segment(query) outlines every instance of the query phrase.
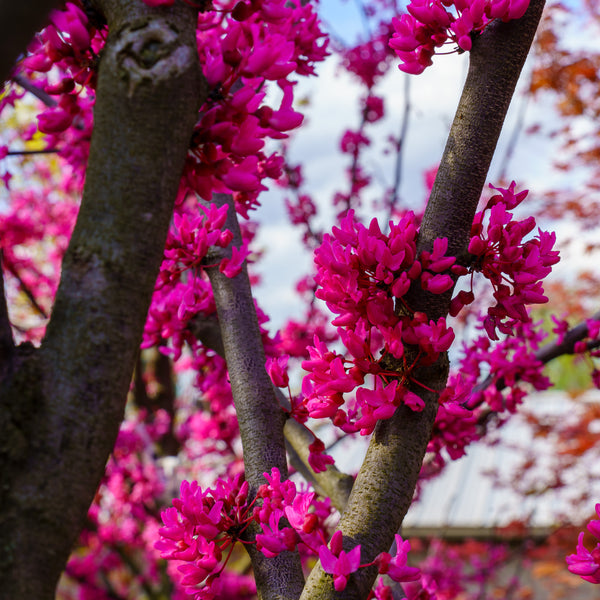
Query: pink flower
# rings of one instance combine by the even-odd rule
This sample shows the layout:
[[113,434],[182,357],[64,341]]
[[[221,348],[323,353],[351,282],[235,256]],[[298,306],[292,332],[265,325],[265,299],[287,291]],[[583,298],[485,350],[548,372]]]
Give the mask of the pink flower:
[[[526,196],[526,192],[514,193],[515,184],[513,181],[507,189],[492,188],[500,192],[491,198],[483,211],[477,213],[472,227],[469,251],[475,257],[469,271],[479,271],[491,282],[496,305],[488,309],[488,316],[485,323],[485,328],[491,339],[498,340],[496,330],[509,335],[517,322],[527,322],[529,318],[525,306],[533,303],[544,303],[548,301],[543,292],[541,282],[551,271],[552,266],[559,261],[558,252],[553,250],[555,235],[539,230],[537,238],[525,239],[535,227],[535,221],[532,216],[522,221],[513,220],[513,215],[507,210],[517,206]],[[459,295],[452,301],[451,314],[455,316],[465,303]],[[489,212],[487,224],[483,220]]]
[[253,516],[256,521],[263,523],[267,522],[272,512],[278,510],[283,510],[284,507],[292,504],[297,493],[295,484],[289,480],[281,480],[281,474],[277,468],[272,468],[271,474],[263,473],[268,482],[260,486],[257,492],[257,497],[263,499],[262,506],[256,506],[253,512]]
[[315,492],[296,495],[291,506],[286,506],[284,510],[286,516],[292,527],[296,530],[305,533],[309,533],[313,531],[316,524],[317,517],[315,513],[308,513],[315,495]]
[[284,87],[282,103],[279,110],[273,112],[268,118],[268,125],[278,131],[285,131],[299,127],[303,121],[303,115],[293,110],[292,107],[293,93],[291,84]]
[[[579,576],[583,579],[591,583],[600,584],[600,543],[597,543],[594,549],[590,552],[583,544],[584,532],[581,532],[578,537],[577,552],[566,557],[569,571]],[[588,524],[587,528],[592,535],[600,540],[600,520],[593,520]],[[595,507],[596,514],[600,518],[600,502]]]
[[78,52],[84,52],[90,47],[90,35],[88,29],[88,18],[82,9],[70,2],[66,2],[64,10],[55,10],[50,13],[49,19],[61,33],[63,37],[68,37],[74,49]]
[[335,590],[339,592],[344,590],[347,584],[350,575],[358,569],[360,565],[360,545],[353,548],[350,552],[346,553],[342,548],[342,541],[343,537],[341,531],[336,531],[333,535],[330,541],[330,548],[324,545],[319,548],[319,558],[324,571],[333,575]]
[[454,283],[453,279],[449,275],[445,274],[432,275],[427,272],[423,272],[421,276],[421,282],[423,289],[435,294],[441,294],[449,290],[453,287]]
[[235,532],[240,530],[251,517],[247,513],[248,483],[241,481],[241,474],[229,480],[218,479],[215,488],[203,490],[196,482],[183,481],[181,485],[180,497],[173,500],[173,507],[165,510],[161,514],[164,525],[158,532],[160,536],[155,545],[163,558],[176,561],[181,585],[193,594],[198,591],[196,586],[204,582],[209,585],[212,580],[222,569],[221,561],[222,557],[221,544],[229,545],[235,538]]
[[[318,271],[316,296],[325,301],[329,309],[338,315],[331,324],[337,326],[340,339],[346,349],[345,355],[329,351],[324,343],[315,337],[314,346],[308,348],[310,359],[301,364],[309,372],[303,381],[304,406],[312,418],[329,418],[346,432],[360,431],[364,436],[372,432],[378,420],[390,418],[401,401],[414,410],[423,410],[423,401],[393,378],[394,373],[385,373],[381,358],[390,355],[400,360],[405,354],[405,344],[418,346],[421,351],[417,363],[410,368],[434,363],[442,352],[447,351],[454,340],[454,333],[443,318],[428,323],[424,313],[397,316],[394,306],[408,291],[413,282],[420,278],[423,287],[435,293],[443,293],[454,285],[454,279],[445,272],[454,266],[455,258],[446,256],[448,245],[447,239],[434,240],[432,252],[423,252],[419,261],[416,256],[417,228],[414,213],[407,213],[398,222],[389,224],[390,234],[384,234],[374,218],[367,227],[357,221],[351,209],[314,253]],[[349,409],[343,409],[347,394],[358,388]]]
[[418,568],[407,566],[407,556],[410,549],[410,542],[404,541],[400,535],[395,534],[396,554],[392,557],[389,553],[385,552],[380,553],[376,559],[378,565],[379,573],[386,574],[394,581],[399,582],[415,581],[420,579],[420,571]]
[[65,131],[71,124],[73,119],[72,115],[60,108],[56,108],[42,113],[37,116],[38,122],[38,127],[41,132],[50,134]]
[[586,323],[588,330],[587,337],[591,339],[591,340],[595,340],[600,334],[600,320],[588,319],[587,318]]
[[261,551],[267,558],[272,558],[287,550],[293,550],[296,546],[297,540],[297,536],[294,530],[288,527],[284,527],[283,529],[279,529],[279,522],[284,514],[282,509],[276,509],[269,516],[268,523],[261,521],[263,532],[256,535],[257,549]]
[[221,552],[215,542],[208,542],[203,538],[198,538],[197,542],[198,552],[196,559],[178,566],[178,570],[183,574],[180,582],[182,586],[193,588],[204,581],[210,575],[216,571],[221,559]]
[[316,438],[309,446],[309,456],[308,460],[311,467],[316,473],[325,471],[328,464],[334,464],[334,458],[325,453],[325,447],[323,443],[320,439]]
[[247,157],[238,165],[231,166],[228,171],[221,176],[221,179],[230,190],[243,192],[254,191],[258,190],[261,186],[259,176],[257,172],[258,161],[254,156]]
[[451,459],[455,460],[465,454],[467,446],[473,441],[479,439],[480,435],[477,428],[477,416],[473,411],[461,406],[468,398],[472,388],[462,375],[455,373],[450,376],[447,386],[440,396],[438,409],[430,442],[426,451],[438,454],[441,460],[446,461],[440,453],[444,447]]
[[231,257],[222,259],[219,265],[219,271],[230,278],[236,277],[240,272],[245,261],[250,252],[247,244],[243,243],[242,247],[232,246],[231,251]]
[[493,384],[467,400],[467,405],[471,408],[479,405],[485,400],[493,410],[514,412],[525,394],[520,384],[528,382],[537,390],[547,389],[550,385],[549,379],[542,373],[543,365],[534,355],[545,336],[545,332],[538,330],[540,323],[520,322],[515,325],[514,336],[510,336],[492,346],[488,332],[475,340],[465,348],[465,354],[461,364],[461,373],[474,384],[482,372],[488,371],[496,379],[503,379],[508,388],[508,393],[502,394]]
[[596,544],[595,548],[590,552],[583,544],[584,533],[580,532],[578,539],[577,548],[577,552],[566,557],[567,566],[569,571],[579,576],[583,579],[591,583],[600,584],[600,544]]
[[382,118],[384,114],[384,99],[373,95],[369,95],[364,102],[364,108],[363,112],[365,117],[365,120],[370,123],[376,122]]
[[497,18],[507,21],[522,17],[529,4],[529,0],[451,0],[411,0],[407,7],[408,13],[392,20],[394,33],[389,43],[402,62],[398,67],[406,73],[419,74],[432,63],[431,59],[436,49],[446,43],[449,39],[456,43],[462,51],[470,51],[472,44],[471,36],[484,30],[491,21]]
[[384,75],[389,67],[390,62],[389,58],[393,55],[393,50],[388,46],[389,34],[385,30],[382,34],[373,36],[366,42],[346,50],[343,54],[343,64],[346,69],[353,74],[364,84],[367,89],[372,89],[378,79]]
[[287,366],[289,355],[275,358],[269,356],[266,361],[266,369],[274,385],[281,388],[286,388],[289,383],[289,377],[287,373]]
[[355,422],[356,428],[360,428],[362,435],[367,435],[371,433],[379,419],[388,419],[393,415],[399,402],[400,395],[397,396],[398,381],[394,380],[386,386],[372,390],[365,388],[358,388],[356,396],[357,403],[361,408],[362,417]]
[[340,148],[342,152],[352,154],[357,154],[361,146],[366,146],[370,144],[370,140],[361,133],[348,130],[346,130],[340,142]]

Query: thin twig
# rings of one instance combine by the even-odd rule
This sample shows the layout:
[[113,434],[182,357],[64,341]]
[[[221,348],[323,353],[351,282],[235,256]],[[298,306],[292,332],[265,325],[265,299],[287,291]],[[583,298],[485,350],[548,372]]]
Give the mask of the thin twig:
[[399,192],[402,181],[403,151],[408,128],[411,108],[410,99],[410,76],[404,73],[404,102],[401,126],[398,140],[394,174],[395,174],[391,200],[390,201],[389,214],[388,223],[392,218],[394,210],[399,198]]
[[44,319],[48,319],[48,314],[38,302],[30,288],[26,284],[17,270],[15,265],[8,265],[7,267],[9,271],[17,280],[19,284],[29,301],[33,307]]
[[[555,341],[545,345],[537,350],[534,356],[541,364],[546,364],[555,358],[565,355],[571,355],[575,353],[575,343],[584,339],[588,334],[588,325],[586,320],[571,328],[563,337],[561,341]],[[503,390],[507,385],[503,377],[497,378],[490,374],[473,388],[472,396],[478,394],[486,389],[491,385],[495,383],[495,387],[499,391]],[[596,340],[591,340],[586,343],[587,349],[591,350],[600,346],[600,339]],[[481,405],[484,401],[482,397],[477,403],[471,404],[468,400],[464,405],[470,409],[474,409]],[[591,320],[600,320],[600,310],[592,315]]]
[[11,150],[7,152],[7,156],[31,155],[40,154],[51,154],[60,152],[60,150],[55,148],[50,149],[32,150]]
[[28,92],[32,94],[44,103],[47,107],[53,107],[57,106],[58,102],[43,90],[39,88],[29,80],[22,75],[18,74],[13,77],[13,81]]

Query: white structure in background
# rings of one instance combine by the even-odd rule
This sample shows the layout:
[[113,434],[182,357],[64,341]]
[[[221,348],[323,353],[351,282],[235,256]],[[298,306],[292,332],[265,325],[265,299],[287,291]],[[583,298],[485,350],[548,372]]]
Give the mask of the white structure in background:
[[[410,509],[403,523],[403,534],[407,537],[492,537],[495,530],[516,521],[525,523],[530,534],[546,535],[557,526],[566,522],[583,523],[594,514],[595,503],[600,501],[600,419],[590,422],[589,433],[598,438],[597,448],[593,446],[581,456],[574,457],[558,451],[556,433],[535,437],[532,426],[527,419],[527,414],[532,414],[565,430],[577,421],[577,414],[589,403],[600,404],[600,391],[593,390],[574,399],[564,392],[535,393],[526,399],[522,412],[511,417],[508,423],[493,432],[486,441],[470,445],[466,456],[448,463],[442,474],[424,484],[419,498]],[[347,472],[358,469],[367,444],[355,439],[335,445],[332,452],[339,468]],[[553,489],[547,489],[555,480],[558,467],[564,486]],[[521,468],[525,461],[530,461],[529,468],[522,473]]]

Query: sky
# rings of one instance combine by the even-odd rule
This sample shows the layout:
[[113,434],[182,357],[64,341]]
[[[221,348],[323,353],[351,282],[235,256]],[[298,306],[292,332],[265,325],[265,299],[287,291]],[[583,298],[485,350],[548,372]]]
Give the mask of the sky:
[[[436,165],[440,160],[468,67],[467,53],[439,56],[434,59],[434,65],[418,76],[407,76],[394,65],[376,87],[374,93],[385,97],[386,118],[369,129],[375,147],[369,151],[365,165],[374,170],[375,185],[366,196],[374,199],[393,179],[393,156],[382,154],[382,141],[391,133],[398,135],[404,102],[405,79],[409,77],[411,114],[404,150],[403,178],[400,191],[401,203],[409,208],[420,208],[425,198],[424,171]],[[292,160],[302,163],[306,189],[323,209],[326,216],[331,216],[330,200],[335,191],[345,189],[344,171],[350,161],[338,151],[339,140],[346,128],[357,129],[359,122],[358,103],[362,91],[348,74],[341,72],[334,54],[318,67],[318,77],[298,83],[297,97],[309,102],[302,110],[306,114],[304,123],[291,137],[288,150]],[[302,250],[298,233],[288,225],[281,190],[273,189],[261,197],[262,205],[256,215],[262,226],[257,242],[264,254],[256,270],[261,275],[262,283],[256,290],[260,305],[271,317],[270,330],[278,329],[290,315],[301,317],[302,306],[295,296],[294,286],[299,276],[307,271],[313,258]],[[546,138],[530,139],[526,147],[519,146],[510,163],[507,175],[509,179],[527,178],[529,185],[549,181],[548,165],[553,151]],[[356,6],[353,1],[325,0],[322,5],[325,22],[335,27],[335,33],[343,32],[349,42],[357,39],[362,27]],[[522,94],[517,88],[489,177],[490,182],[497,181],[503,157],[520,111],[532,114],[532,106],[523,105]],[[527,65],[521,80],[526,83],[528,72]],[[553,110],[548,106],[545,110],[551,115]]]
[[[326,205],[335,190],[345,188],[344,171],[349,161],[336,150],[343,130],[358,127],[358,100],[361,92],[349,76],[339,73],[336,57],[332,57],[319,67],[319,77],[299,84],[298,97],[310,99],[304,125],[294,134],[290,143],[290,156],[303,164],[307,189],[320,204]],[[466,75],[468,54],[435,57],[433,65],[421,75],[410,78],[411,119],[405,143],[403,184],[399,193],[407,207],[419,207],[425,197],[423,171],[439,163]],[[481,476],[480,465],[500,464],[509,452],[505,447],[499,460],[498,450],[472,445],[469,459],[452,463],[448,476],[438,479],[424,497],[425,506],[413,508],[406,521],[408,525],[432,525],[431,519],[439,518],[442,525],[453,525],[463,519],[481,526],[487,517],[495,525],[508,515],[512,517],[531,507],[506,489],[501,493],[491,492],[491,480]],[[294,288],[297,278],[308,270],[312,257],[301,250],[299,235],[286,221],[281,193],[274,191],[265,195],[258,216],[263,224],[258,242],[264,250],[264,256],[257,268],[264,282],[255,291],[260,305],[271,317],[270,329],[274,331],[290,317],[302,318],[302,305],[295,296]],[[564,174],[551,169],[559,147],[545,134],[559,122],[550,100],[534,104],[525,101],[522,91],[528,84],[531,66],[527,62],[511,105],[487,181],[495,184],[501,172],[508,146],[516,128],[522,129],[538,121],[544,124],[540,135],[520,138],[505,173],[508,180],[514,179],[520,189],[529,188],[535,200],[535,189],[549,189],[570,183]],[[406,76],[393,66],[374,92],[386,98],[386,119],[370,131],[373,138],[384,139],[389,132],[396,134],[400,128]],[[584,252],[585,236],[575,225],[567,224],[557,232],[560,238],[579,238],[550,277],[575,277],[578,268],[594,268],[599,259]],[[350,39],[362,30],[354,1],[323,0],[325,20]],[[341,471],[353,471],[360,463],[367,446],[353,439],[337,445],[332,452]],[[378,179],[388,182],[392,181],[392,157],[381,154],[381,148],[376,148],[367,158],[367,166],[375,166]],[[600,35],[583,34],[580,23],[565,23],[571,48],[600,44]],[[573,510],[571,498],[554,495],[536,506],[536,517],[546,526],[551,509],[564,508],[565,503]],[[516,429],[508,431],[523,444],[530,443],[530,432],[519,430],[519,420]],[[475,490],[479,500],[475,505],[459,495],[461,489]],[[439,505],[440,489],[443,497],[453,502],[436,511],[430,507]],[[565,407],[563,395],[557,399],[546,394],[544,407],[555,400]],[[505,469],[514,464],[516,452],[512,452],[512,463],[501,463]],[[493,464],[487,451],[497,459]],[[327,445],[333,440],[323,437]],[[588,234],[597,238],[597,231]],[[429,520],[421,522],[425,514]]]

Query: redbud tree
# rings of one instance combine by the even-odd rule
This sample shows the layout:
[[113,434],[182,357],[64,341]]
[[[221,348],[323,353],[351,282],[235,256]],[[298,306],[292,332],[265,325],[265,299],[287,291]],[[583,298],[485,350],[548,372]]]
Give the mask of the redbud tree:
[[[490,415],[517,413],[527,389],[549,388],[542,365],[562,353],[581,352],[592,366],[600,321],[593,317],[575,327],[557,317],[549,346],[530,308],[549,302],[542,283],[559,259],[554,234],[537,225],[528,191],[513,182],[484,186],[503,122],[544,8],[544,0],[411,0],[407,6],[380,0],[364,6],[364,17],[377,23],[364,44],[339,51],[327,36],[314,4],[291,1],[73,0],[61,5],[46,2],[0,9],[1,75],[6,82],[0,105],[7,126],[0,140],[0,169],[7,194],[0,221],[3,278],[0,311],[1,598],[283,598],[448,598],[467,591],[450,562],[436,579],[409,559],[410,543],[401,537],[401,525],[417,489],[484,435]],[[398,200],[398,179],[379,201],[380,220],[371,216],[364,195],[371,181],[362,161],[372,126],[386,111],[375,85],[391,66],[416,77],[445,52],[470,53],[467,80],[424,210],[411,211]],[[316,76],[318,64],[336,50],[364,89],[359,128],[346,131],[339,146],[351,165],[333,200],[334,220],[324,232],[317,203],[305,189],[301,167],[288,160],[283,141],[304,121],[295,98],[298,80]],[[314,268],[297,286],[307,308],[275,333],[254,297],[257,223],[252,218],[269,184],[285,188],[287,213],[314,257]],[[317,431],[326,422],[337,439],[369,437],[368,452],[356,476],[338,471]],[[591,551],[581,535],[567,568],[593,583],[600,583],[600,545]],[[489,548],[489,566],[502,564],[502,551]],[[391,140],[399,158],[404,139]],[[588,530],[600,539],[598,520]]]

